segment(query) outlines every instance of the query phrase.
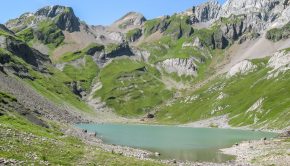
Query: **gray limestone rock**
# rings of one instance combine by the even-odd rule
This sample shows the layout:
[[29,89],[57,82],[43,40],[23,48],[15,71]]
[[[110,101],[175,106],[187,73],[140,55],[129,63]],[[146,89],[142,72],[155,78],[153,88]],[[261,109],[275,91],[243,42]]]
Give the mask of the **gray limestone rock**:
[[185,59],[175,58],[171,59],[167,59],[161,62],[157,63],[157,67],[160,70],[164,69],[166,72],[171,73],[177,73],[180,77],[181,75],[192,76],[196,76],[197,74],[197,64],[196,66],[197,59],[193,57]]
[[207,2],[198,6],[194,7],[193,8],[193,13],[194,13],[196,18],[198,21],[199,22],[206,22],[217,18],[219,14],[221,7],[222,6],[218,3],[219,2],[215,0],[211,0]]

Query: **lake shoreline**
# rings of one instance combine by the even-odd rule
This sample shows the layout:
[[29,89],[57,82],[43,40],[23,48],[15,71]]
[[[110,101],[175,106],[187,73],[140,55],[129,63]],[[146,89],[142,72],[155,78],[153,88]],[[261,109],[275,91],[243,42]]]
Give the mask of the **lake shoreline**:
[[[159,161],[159,162],[171,165],[177,165],[181,164],[186,165],[242,165],[251,165],[251,163],[245,160],[240,159],[246,154],[239,154],[233,153],[234,149],[233,151],[225,150],[226,149],[235,148],[236,146],[235,145],[229,148],[221,149],[221,152],[228,155],[232,155],[236,156],[236,160],[233,160],[222,163],[206,162],[183,161],[176,160],[174,159],[168,160],[151,159],[150,156],[155,154],[152,152],[136,148],[126,147],[127,146],[112,145],[104,143],[100,138],[93,136],[93,133],[86,133],[84,134],[82,130],[83,135],[89,135],[89,137],[94,137],[96,138],[93,138],[98,140],[98,142],[97,146],[101,147],[103,150],[114,153],[122,155],[129,157],[133,157],[142,160],[146,160]],[[120,124],[124,125],[129,124],[146,125],[159,126],[168,126],[185,127],[196,128],[196,126],[174,125],[150,124],[148,123],[110,123],[113,124]],[[254,129],[244,128],[234,128],[230,127],[228,128],[220,128],[223,129],[229,129],[248,130],[252,130]],[[264,131],[269,132],[269,130],[254,130],[257,131]],[[208,127],[203,127],[199,126],[198,128],[210,128]],[[275,129],[275,133],[281,133],[282,131],[277,132]],[[247,149],[243,149],[245,153]],[[239,143],[243,145],[244,142]],[[270,130],[271,133],[274,130]],[[99,124],[103,124],[101,123],[96,123]],[[239,147],[243,148],[244,146]],[[77,130],[81,130],[79,129],[77,128]],[[249,142],[253,142],[255,141],[251,141]],[[254,154],[253,157],[255,157]]]
[[[253,128],[248,126],[238,127],[233,127],[229,125],[229,119],[227,115],[221,115],[223,116],[219,116],[202,120],[197,121],[179,125],[177,126],[183,127],[187,127],[198,128],[202,127],[203,128],[214,128],[229,129],[248,130],[258,131],[267,132],[271,132],[280,134],[290,130],[290,126],[286,128],[282,129],[276,129],[258,128]],[[211,127],[214,126],[216,127]]]
[[109,144],[104,143],[98,136],[95,136],[93,132],[84,132],[84,130],[76,127],[74,126],[70,126],[65,130],[65,134],[70,135],[72,135],[81,139],[87,144],[95,146],[100,148],[104,150],[105,151],[121,155],[128,157],[132,157],[140,160],[155,161],[168,165],[178,165],[195,166],[199,165],[199,166],[203,165],[212,166],[222,166],[233,165],[234,161],[234,160],[223,163],[205,162],[184,161],[173,159],[154,159],[149,156],[155,155],[154,152],[149,151],[141,149],[124,146]]

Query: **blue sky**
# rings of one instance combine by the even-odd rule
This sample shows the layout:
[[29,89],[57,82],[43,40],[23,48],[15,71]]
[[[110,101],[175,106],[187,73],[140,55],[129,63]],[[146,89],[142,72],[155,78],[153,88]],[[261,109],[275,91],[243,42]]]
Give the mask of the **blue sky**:
[[[164,15],[170,15],[176,12],[184,11],[192,6],[199,4],[207,0],[6,0],[1,2],[0,11],[0,23],[4,23],[9,19],[17,17],[25,12],[34,12],[38,9],[44,6],[51,5],[62,5],[69,6],[73,8],[76,15],[82,20],[92,25],[108,25],[112,23],[116,20],[130,11],[136,11],[142,13],[148,19],[149,19]],[[224,0],[218,0],[223,4]]]

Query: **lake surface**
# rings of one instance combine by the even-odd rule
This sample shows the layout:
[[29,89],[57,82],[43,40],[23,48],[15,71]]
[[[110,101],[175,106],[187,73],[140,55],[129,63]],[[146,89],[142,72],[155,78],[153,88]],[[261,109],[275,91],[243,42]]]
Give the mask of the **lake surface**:
[[90,132],[97,132],[97,134],[105,143],[121,145],[138,148],[161,153],[160,159],[173,159],[195,161],[223,162],[234,158],[233,156],[222,154],[218,149],[230,147],[238,142],[249,140],[261,139],[265,137],[270,138],[274,137],[278,134],[273,133],[256,131],[208,128],[192,128],[172,126],[137,125],[131,124],[78,124],[77,127],[88,130]]

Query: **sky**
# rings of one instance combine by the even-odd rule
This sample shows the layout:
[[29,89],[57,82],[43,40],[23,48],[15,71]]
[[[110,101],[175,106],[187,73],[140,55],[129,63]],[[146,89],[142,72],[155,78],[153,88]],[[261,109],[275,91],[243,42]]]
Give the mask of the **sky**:
[[[4,23],[10,19],[15,18],[26,12],[34,12],[38,9],[50,5],[60,5],[69,6],[73,8],[76,15],[81,20],[91,25],[109,25],[127,13],[131,11],[139,12],[143,14],[147,19],[150,19],[165,15],[171,15],[174,13],[183,11],[191,7],[204,2],[207,0],[6,0],[1,2],[0,11],[0,23]],[[224,0],[219,0],[220,4],[224,2]]]

